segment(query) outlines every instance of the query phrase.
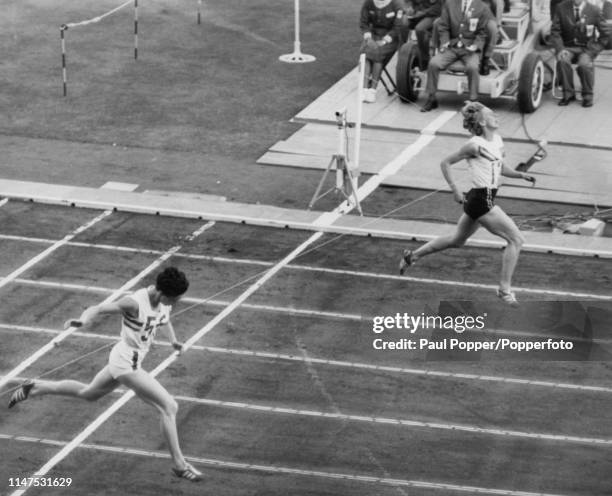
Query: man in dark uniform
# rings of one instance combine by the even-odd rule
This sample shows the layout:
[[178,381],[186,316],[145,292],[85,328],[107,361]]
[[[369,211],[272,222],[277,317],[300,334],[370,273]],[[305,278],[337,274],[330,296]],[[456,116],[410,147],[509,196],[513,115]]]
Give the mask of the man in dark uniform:
[[486,25],[491,16],[490,9],[480,0],[446,0],[443,5],[438,27],[440,48],[439,53],[432,58],[428,66],[426,90],[428,98],[421,111],[426,112],[438,107],[436,95],[440,71],[445,69],[457,60],[463,60],[468,79],[470,100],[475,102],[478,96],[480,53],[482,52],[486,36]]
[[442,0],[407,0],[406,18],[408,19],[408,28],[415,31],[418,45],[420,60],[420,66],[421,70],[425,70],[429,62],[429,49],[431,36],[434,22],[441,14]]
[[[594,69],[594,59],[607,43],[608,38],[602,13],[599,8],[583,0],[565,0],[556,6],[551,32],[550,40],[554,48],[557,60],[557,69],[561,85],[563,89],[563,97],[558,105],[565,106],[576,99],[573,77],[572,63],[577,63],[577,71],[582,88],[582,107],[591,107],[593,103]],[[596,37],[599,31],[599,39]]]

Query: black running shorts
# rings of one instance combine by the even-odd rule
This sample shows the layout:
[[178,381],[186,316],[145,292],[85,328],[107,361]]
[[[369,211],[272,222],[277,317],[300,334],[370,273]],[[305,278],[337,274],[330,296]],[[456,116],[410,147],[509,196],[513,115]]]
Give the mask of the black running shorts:
[[472,219],[475,220],[487,213],[493,208],[497,189],[483,188],[473,188],[466,194],[465,201],[463,205],[464,212]]

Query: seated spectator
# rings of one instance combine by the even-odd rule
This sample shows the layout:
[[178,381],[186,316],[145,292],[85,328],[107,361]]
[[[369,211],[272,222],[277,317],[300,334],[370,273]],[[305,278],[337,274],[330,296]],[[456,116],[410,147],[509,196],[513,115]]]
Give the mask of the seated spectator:
[[433,28],[434,22],[441,14],[442,0],[408,0],[406,9],[407,27],[411,30],[415,31],[419,52],[419,65],[421,70],[426,70],[430,56],[430,41]]
[[565,106],[576,100],[572,64],[577,63],[577,71],[582,89],[582,107],[589,107],[593,106],[594,60],[599,53],[608,43],[608,36],[602,11],[598,7],[581,0],[565,0],[556,7],[551,30],[550,42],[553,46],[557,60],[557,72],[563,91],[563,97],[558,105]]
[[[498,41],[501,25],[503,5],[503,0],[482,0],[490,11],[485,29],[485,43],[479,69],[480,74],[485,76],[490,74],[490,61],[495,47]],[[432,41],[431,48],[432,52],[439,47],[438,25],[439,19],[435,19],[433,27]]]
[[421,111],[426,112],[438,107],[436,95],[440,71],[445,69],[455,61],[460,60],[464,63],[468,79],[470,101],[476,101],[478,97],[480,53],[484,47],[487,23],[491,18],[491,10],[480,0],[446,0],[442,8],[442,13],[438,25],[438,31],[440,47],[439,53],[432,58],[428,66],[426,88],[427,100]]
[[398,48],[402,16],[403,16],[403,2],[399,0],[365,0],[361,9],[360,26],[363,36],[363,42],[359,53],[365,53],[366,57],[365,77],[363,82],[364,90],[363,101],[373,104],[376,100],[376,90],[383,69]]

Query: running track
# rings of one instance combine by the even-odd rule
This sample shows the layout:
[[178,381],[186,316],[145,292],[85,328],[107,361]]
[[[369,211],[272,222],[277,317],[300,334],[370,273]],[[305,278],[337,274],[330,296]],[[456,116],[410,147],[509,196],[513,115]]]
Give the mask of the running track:
[[[250,494],[248,488],[265,488],[266,494],[486,494],[606,494],[608,486],[601,469],[609,461],[610,425],[605,416],[610,400],[606,362],[519,362],[483,357],[478,362],[447,358],[433,362],[423,353],[372,351],[371,316],[422,310],[435,293],[442,299],[466,299],[466,282],[470,298],[490,301],[490,266],[500,254],[474,249],[468,278],[455,255],[441,256],[437,263],[447,268],[441,278],[417,272],[411,282],[394,276],[399,244],[392,241],[321,237],[319,244],[329,243],[284,265],[242,305],[235,304],[243,293],[312,234],[308,233],[116,213],[99,212],[8,202],[0,208],[6,232],[0,233],[7,248],[1,259],[3,304],[0,323],[4,346],[1,367],[5,377],[37,349],[61,335],[61,322],[84,306],[117,294],[132,280],[147,283],[158,264],[177,263],[191,275],[190,295],[176,310],[176,327],[185,340],[192,336],[193,347],[175,362],[166,345],[157,347],[146,360],[150,371],[162,364],[159,378],[180,401],[179,426],[185,452],[207,473],[206,490],[216,494]],[[174,494],[197,494],[202,489],[170,478],[155,414],[137,400],[127,401],[111,416],[109,408],[123,397],[119,392],[95,404],[80,405],[50,397],[25,404],[1,417],[0,442],[8,463],[3,464],[2,479],[34,473],[64,449],[67,455],[49,468],[49,476],[72,476],[76,494],[109,494],[109,490],[159,492],[171,487]],[[114,340],[118,330],[114,321],[89,333],[72,333],[18,376],[38,375]],[[610,289],[591,283],[601,260],[550,260],[551,266],[571,262],[584,276],[553,287],[573,300],[577,293],[606,297]],[[103,351],[56,372],[52,377],[76,376],[87,380],[106,360]],[[512,317],[507,326],[490,331],[516,337],[538,333],[524,319]],[[518,270],[527,296],[544,301],[546,288]],[[538,266],[547,274],[546,256],[532,254],[521,260],[521,268]],[[592,303],[593,319],[607,310],[605,297]],[[596,335],[594,345],[604,353],[609,345],[604,335]],[[27,493],[66,494],[60,490],[30,488]],[[100,428],[88,432],[99,417]]]

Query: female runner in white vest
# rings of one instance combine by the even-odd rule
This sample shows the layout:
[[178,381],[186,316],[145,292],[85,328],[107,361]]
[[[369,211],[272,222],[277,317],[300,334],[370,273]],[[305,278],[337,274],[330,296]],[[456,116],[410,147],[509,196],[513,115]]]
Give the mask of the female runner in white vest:
[[161,416],[161,426],[174,464],[173,471],[175,475],[194,482],[201,480],[202,474],[186,461],[180,449],[176,424],[178,404],[163,386],[152,376],[141,368],[142,361],[149,350],[158,328],[164,328],[173,347],[180,352],[182,345],[177,339],[172,325],[169,319],[171,308],[188,289],[189,283],[184,273],[173,267],[169,267],[158,274],[155,285],[143,288],[114,302],[97,305],[87,308],[80,317],[66,322],[66,327],[88,327],[103,314],[118,314],[122,315],[121,339],[111,350],[108,363],[94,378],[89,384],[71,380],[52,381],[34,380],[27,380],[13,393],[8,408],[28,398],[49,394],[70,396],[92,401],[97,400],[122,385],[131,389],[144,401],[158,409]]
[[[534,183],[534,177],[514,170],[503,164],[504,152],[502,139],[498,133],[499,121],[497,116],[492,110],[477,102],[467,102],[461,111],[464,118],[463,126],[473,135],[468,142],[459,150],[445,158],[441,163],[442,172],[453,193],[455,201],[462,204],[464,212],[460,218],[454,234],[436,238],[415,250],[404,250],[400,265],[400,274],[403,274],[406,268],[425,256],[445,249],[463,246],[469,237],[482,225],[489,231],[508,242],[503,254],[501,276],[497,294],[500,299],[512,306],[518,305],[515,295],[511,290],[511,281],[524,239],[513,220],[498,206],[493,204],[501,176],[524,179]],[[450,173],[450,166],[465,159],[468,163],[473,188],[464,196],[456,186]]]

